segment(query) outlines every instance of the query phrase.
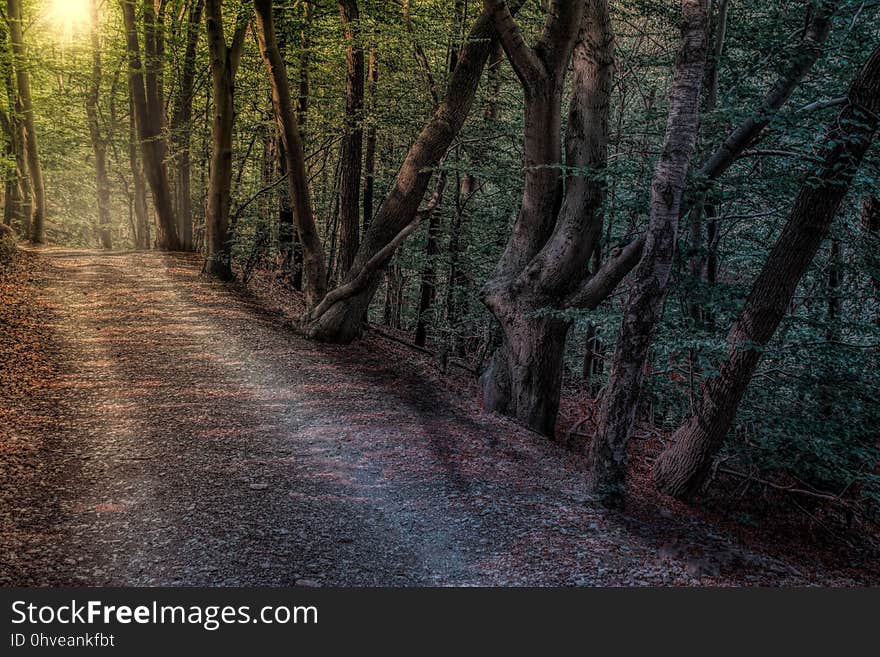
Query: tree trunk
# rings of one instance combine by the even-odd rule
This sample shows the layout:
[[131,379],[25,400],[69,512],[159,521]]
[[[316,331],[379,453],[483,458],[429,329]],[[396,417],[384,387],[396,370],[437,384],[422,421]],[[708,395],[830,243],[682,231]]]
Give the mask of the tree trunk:
[[375,42],[370,48],[368,60],[367,83],[367,96],[369,100],[369,115],[366,133],[366,147],[364,167],[363,213],[363,231],[366,232],[372,223],[374,198],[377,138],[377,128],[375,119],[379,71]]
[[[562,383],[563,359],[569,322],[557,313],[568,305],[567,295],[591,278],[585,253],[592,253],[602,231],[601,208],[606,188],[601,178],[607,161],[608,119],[614,40],[606,0],[592,0],[584,4],[551,6],[540,46],[532,49],[522,42],[510,17],[498,3],[495,15],[503,46],[525,90],[525,179],[521,207],[512,236],[493,275],[481,293],[482,299],[501,325],[503,339],[483,377],[484,408],[511,416],[543,435],[554,436]],[[573,84],[566,138],[566,166],[578,172],[566,179],[565,194],[561,194],[561,105],[565,71],[572,51]],[[592,300],[586,306],[598,305]]]
[[257,15],[258,37],[263,58],[270,80],[276,117],[280,126],[288,168],[288,184],[298,233],[303,249],[303,266],[306,277],[306,302],[309,307],[313,306],[323,297],[326,287],[326,270],[322,245],[313,214],[301,136],[295,109],[293,105],[285,64],[280,54],[275,34],[271,0],[254,0]]
[[86,100],[87,117],[95,159],[98,217],[98,232],[101,244],[104,249],[112,249],[110,197],[110,186],[107,171],[106,153],[107,149],[107,141],[102,134],[98,107],[102,74],[98,10],[98,0],[90,0],[90,14],[91,26],[90,35],[92,50],[92,67],[89,93]]
[[205,15],[212,74],[214,111],[212,125],[212,151],[205,226],[206,230],[205,242],[206,252],[205,271],[222,280],[232,279],[229,227],[230,202],[232,178],[232,152],[234,109],[234,84],[247,27],[246,14],[240,14],[237,28],[231,44],[227,46],[223,30],[222,0],[206,0]]
[[30,231],[31,241],[37,244],[45,243],[46,199],[39,152],[38,138],[35,129],[34,114],[28,69],[28,55],[23,36],[21,0],[7,0],[7,16],[10,40],[13,56],[13,64],[17,85],[17,112],[20,118],[24,134],[23,142],[33,203],[31,212]]
[[[151,247],[150,226],[147,202],[147,185],[139,157],[138,148],[138,136],[134,108],[133,95],[130,91],[129,98],[129,132],[128,149],[129,161],[133,182],[133,206],[136,230],[135,239],[137,248],[147,250]],[[131,83],[129,87],[131,92]]]
[[181,248],[165,159],[167,149],[163,132],[164,108],[161,103],[155,59],[155,26],[151,24],[155,14],[150,0],[144,0],[145,43],[153,45],[144,48],[147,59],[151,61],[146,68],[147,74],[146,82],[142,61],[135,15],[134,0],[120,0],[125,25],[126,41],[132,96],[145,173],[152,193],[157,220],[156,246],[165,250],[177,250]]
[[201,19],[205,0],[190,0],[185,37],[185,51],[181,74],[180,88],[175,99],[170,131],[174,149],[176,209],[181,248],[186,251],[193,251],[193,219],[191,177],[191,147],[194,89],[196,69],[196,58],[199,38],[201,33]]
[[360,16],[356,0],[339,0],[340,16],[345,30],[346,48],[346,101],[343,139],[339,204],[340,208],[340,240],[338,254],[338,270],[344,274],[350,269],[358,250],[360,235],[360,198],[363,145],[364,74],[365,70],[364,53],[360,40]]
[[699,491],[711,466],[712,460],[734,422],[737,409],[761,357],[762,350],[771,340],[791,301],[800,281],[828,233],[851,182],[875,136],[880,120],[880,48],[873,54],[850,88],[847,105],[828,130],[821,158],[821,168],[807,177],[801,188],[787,223],[770,253],[728,337],[730,348],[717,376],[707,380],[700,388],[701,400],[694,415],[684,422],[655,464],[656,485],[663,492],[685,500]]
[[776,80],[757,111],[747,118],[732,131],[722,145],[709,157],[700,170],[700,177],[709,180],[717,179],[732,165],[743,151],[748,148],[770,123],[774,114],[788,101],[794,91],[822,54],[827,39],[831,29],[833,16],[841,4],[841,0],[818,0],[816,6],[810,5],[812,14],[802,40],[791,60]]
[[591,469],[590,488],[608,504],[616,505],[622,501],[627,460],[627,443],[633,426],[649,350],[667,291],[676,246],[680,206],[688,169],[695,149],[700,113],[700,98],[707,56],[707,0],[682,0],[682,43],[670,97],[670,105],[665,144],[657,165],[652,185],[651,210],[645,249],[630,290],[615,349],[609,378],[599,414],[599,428],[590,448]]
[[303,328],[314,339],[344,344],[349,343],[360,335],[367,309],[381,282],[382,269],[393,256],[393,250],[384,262],[367,273],[365,267],[415,221],[433,171],[457,135],[470,111],[485,64],[493,48],[494,30],[490,17],[484,14],[475,24],[463,49],[445,96],[410,148],[391,188],[365,235],[351,270],[347,273],[344,283],[348,291],[331,304],[325,304],[321,314],[311,313],[303,319]]
[[436,297],[436,285],[437,281],[436,268],[436,260],[440,252],[439,243],[441,226],[439,213],[435,210],[430,214],[427,240],[424,254],[425,260],[420,282],[419,303],[417,314],[417,322],[414,342],[417,346],[424,347],[427,343],[429,316]]

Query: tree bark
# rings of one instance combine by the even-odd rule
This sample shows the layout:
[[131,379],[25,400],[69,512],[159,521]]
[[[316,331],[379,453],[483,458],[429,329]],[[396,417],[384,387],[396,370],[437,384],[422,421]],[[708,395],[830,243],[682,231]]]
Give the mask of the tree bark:
[[198,43],[201,33],[201,20],[205,0],[190,0],[185,36],[185,50],[181,74],[180,88],[176,96],[170,129],[174,152],[176,209],[181,248],[186,251],[193,251],[193,219],[191,177],[191,147],[194,91]]
[[729,351],[716,376],[703,383],[700,390],[701,400],[693,416],[684,422],[673,437],[671,446],[665,450],[655,464],[656,486],[663,492],[685,500],[699,491],[710,469],[712,461],[734,421],[737,409],[761,357],[763,348],[770,342],[791,301],[800,281],[828,233],[851,182],[875,136],[880,120],[880,48],[872,55],[851,86],[847,104],[826,133],[820,168],[807,177],[796,199],[787,223],[770,253],[728,337]]
[[360,16],[356,0],[339,0],[339,11],[345,33],[346,47],[346,101],[343,139],[339,204],[340,208],[340,241],[338,255],[338,270],[344,273],[350,269],[358,250],[360,235],[360,197],[363,149],[364,76],[365,72],[364,52],[360,34]]
[[212,125],[212,151],[206,215],[206,258],[204,271],[222,280],[232,279],[229,227],[230,202],[232,178],[232,148],[234,121],[234,84],[248,23],[246,12],[242,10],[232,42],[227,45],[223,29],[222,0],[206,0],[205,15],[212,74],[214,111]]
[[633,426],[649,350],[667,291],[676,246],[680,206],[688,169],[695,150],[700,114],[700,98],[707,57],[707,0],[682,0],[682,43],[670,96],[670,106],[665,143],[653,178],[649,226],[643,257],[635,273],[618,336],[609,377],[599,414],[598,430],[590,448],[590,489],[610,506],[622,502],[627,461],[627,443]]
[[7,0],[7,15],[14,68],[17,86],[17,109],[24,134],[23,141],[32,198],[32,204],[30,226],[30,238],[33,243],[40,244],[45,243],[46,199],[39,150],[38,139],[35,128],[34,114],[28,67],[28,56],[23,34],[21,0]]
[[288,184],[298,233],[303,249],[303,266],[306,277],[306,304],[312,308],[324,295],[326,288],[326,272],[322,243],[315,224],[310,196],[302,141],[295,109],[293,105],[285,64],[280,54],[275,34],[271,0],[254,0],[261,53],[269,75],[276,117],[280,126],[288,167]]
[[91,23],[90,36],[92,51],[92,64],[90,86],[86,101],[86,111],[95,160],[98,218],[98,234],[103,249],[112,249],[110,197],[110,186],[107,171],[106,153],[107,149],[107,141],[102,133],[98,108],[102,75],[101,51],[98,10],[98,0],[90,0],[90,19]]
[[156,246],[165,250],[179,250],[181,246],[177,231],[177,224],[165,160],[167,149],[164,133],[164,108],[161,102],[155,60],[156,54],[153,0],[144,0],[143,7],[146,45],[144,50],[149,63],[145,68],[142,61],[136,21],[134,0],[120,0],[125,25],[126,43],[132,94],[145,173],[152,193],[157,222]]

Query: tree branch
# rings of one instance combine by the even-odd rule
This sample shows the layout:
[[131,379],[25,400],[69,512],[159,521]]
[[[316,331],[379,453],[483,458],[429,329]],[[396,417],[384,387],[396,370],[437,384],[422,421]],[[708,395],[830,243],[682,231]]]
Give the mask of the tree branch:
[[618,249],[582,287],[568,296],[564,303],[564,307],[586,309],[593,310],[610,295],[627,274],[634,269],[641,259],[644,249],[646,237],[642,235],[622,249]]
[[530,87],[536,82],[546,77],[546,71],[544,65],[533,49],[527,45],[505,0],[484,0],[484,10],[491,18],[501,43],[516,74],[525,87]]

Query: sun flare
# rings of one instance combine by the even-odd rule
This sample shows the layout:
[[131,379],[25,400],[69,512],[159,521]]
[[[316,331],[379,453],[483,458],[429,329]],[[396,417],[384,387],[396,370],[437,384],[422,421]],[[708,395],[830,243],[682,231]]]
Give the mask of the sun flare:
[[91,0],[50,0],[49,13],[51,20],[58,30],[66,34],[70,34],[82,31],[89,25],[90,19],[90,4]]

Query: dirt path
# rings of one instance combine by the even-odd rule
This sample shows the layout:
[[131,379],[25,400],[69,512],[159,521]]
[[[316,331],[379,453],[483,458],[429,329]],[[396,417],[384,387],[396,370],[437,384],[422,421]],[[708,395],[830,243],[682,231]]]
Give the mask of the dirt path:
[[33,282],[42,346],[34,357],[53,361],[33,387],[8,385],[0,391],[0,428],[0,583],[119,585],[401,585],[569,584],[802,583],[807,581],[783,563],[739,550],[733,541],[695,525],[662,519],[659,529],[593,507],[585,493],[581,473],[567,453],[499,419],[482,415],[400,364],[364,345],[345,350],[305,342],[252,302],[201,278],[191,258],[142,253],[104,254],[51,249],[41,252]]

